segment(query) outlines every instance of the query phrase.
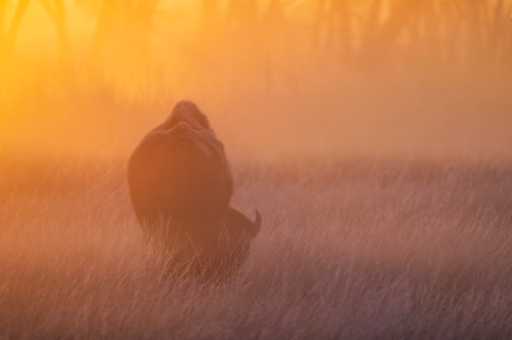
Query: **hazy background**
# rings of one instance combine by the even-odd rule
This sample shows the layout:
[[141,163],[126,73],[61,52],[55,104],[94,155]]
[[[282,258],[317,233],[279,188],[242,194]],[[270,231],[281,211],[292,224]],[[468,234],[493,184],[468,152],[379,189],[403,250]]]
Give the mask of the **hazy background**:
[[[0,339],[241,339],[292,338],[296,339],[467,338],[512,339],[512,151],[512,0],[202,0],[0,0]],[[169,275],[169,255],[145,242],[134,215],[126,181],[126,163],[130,153],[146,132],[164,120],[179,99],[192,99],[204,110],[227,150],[236,186],[232,204],[252,218],[256,208],[264,218],[261,233],[252,241],[250,256],[242,268],[224,285],[199,285],[189,278]]]
[[225,142],[229,156],[235,159],[272,159],[283,155],[322,158],[376,158],[495,160],[508,162],[512,157],[509,147],[512,143],[512,2],[505,0],[228,0],[75,0],[2,0],[0,4],[0,35],[1,57],[0,82],[0,146],[3,152],[24,156],[49,155],[53,157],[112,158],[125,159],[144,134],[168,115],[178,99],[195,100],[209,117],[220,138]]

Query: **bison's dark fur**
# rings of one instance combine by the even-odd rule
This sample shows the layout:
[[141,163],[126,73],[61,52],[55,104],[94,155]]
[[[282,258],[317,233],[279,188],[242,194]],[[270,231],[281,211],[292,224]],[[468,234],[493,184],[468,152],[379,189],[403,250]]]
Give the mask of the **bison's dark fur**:
[[229,205],[233,190],[233,181],[229,164],[224,151],[224,146],[217,138],[206,117],[193,102],[181,101],[176,105],[168,119],[145,136],[130,158],[128,169],[128,179],[133,206],[137,217],[146,235],[157,240],[170,250],[175,251],[176,264],[191,262],[193,271],[204,273],[210,276],[217,274],[226,274],[237,268],[247,258],[250,242],[259,231],[261,220],[259,213],[254,223],[242,213]]

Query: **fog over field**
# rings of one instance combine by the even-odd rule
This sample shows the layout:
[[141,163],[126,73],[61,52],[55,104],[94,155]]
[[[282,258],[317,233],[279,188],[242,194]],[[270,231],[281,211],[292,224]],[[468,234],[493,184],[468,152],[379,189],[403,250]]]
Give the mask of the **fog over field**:
[[[0,339],[225,339],[510,338],[512,334],[511,238],[512,206],[512,18],[512,3],[507,0],[296,0],[108,1],[100,0],[0,0]],[[256,209],[262,213],[263,225],[242,268],[228,280],[217,284],[197,282],[194,278],[168,271],[172,257],[156,244],[145,242],[132,208],[126,178],[128,158],[145,134],[168,117],[177,101],[184,99],[194,101],[209,119],[230,160],[235,183],[234,205],[253,218]]]

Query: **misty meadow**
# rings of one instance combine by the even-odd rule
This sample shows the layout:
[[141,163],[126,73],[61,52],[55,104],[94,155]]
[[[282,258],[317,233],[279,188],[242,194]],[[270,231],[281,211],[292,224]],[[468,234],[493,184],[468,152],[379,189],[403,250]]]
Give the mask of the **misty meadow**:
[[[0,339],[9,339],[453,339],[512,338],[512,233],[512,133],[512,2],[505,0],[225,0],[8,0],[0,1]],[[176,201],[223,202],[209,215],[194,206],[191,214],[195,249],[201,258],[212,226],[240,226],[252,232],[230,273],[219,278],[222,266],[209,267],[213,278],[204,279],[201,263],[196,275],[177,266],[173,237],[148,236],[147,220],[155,211],[172,220],[177,215],[172,191],[201,171],[201,184]],[[210,157],[189,160],[181,138],[174,157],[161,152],[151,163],[137,163],[137,179],[129,183],[130,159],[156,127],[168,134],[176,126],[190,134],[207,135],[224,165],[216,177],[210,174]],[[176,105],[184,99],[194,102],[209,121],[172,123]],[[165,184],[154,174],[172,174],[184,158],[192,167],[168,177],[178,184]],[[150,185],[140,202],[134,194],[140,183]]]

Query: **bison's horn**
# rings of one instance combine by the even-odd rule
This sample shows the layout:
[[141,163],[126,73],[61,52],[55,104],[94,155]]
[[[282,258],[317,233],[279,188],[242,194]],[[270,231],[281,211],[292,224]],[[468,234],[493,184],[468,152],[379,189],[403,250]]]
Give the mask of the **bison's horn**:
[[256,227],[257,233],[258,233],[261,227],[262,221],[262,219],[260,214],[257,209],[256,212],[256,217],[254,223],[255,229]]

